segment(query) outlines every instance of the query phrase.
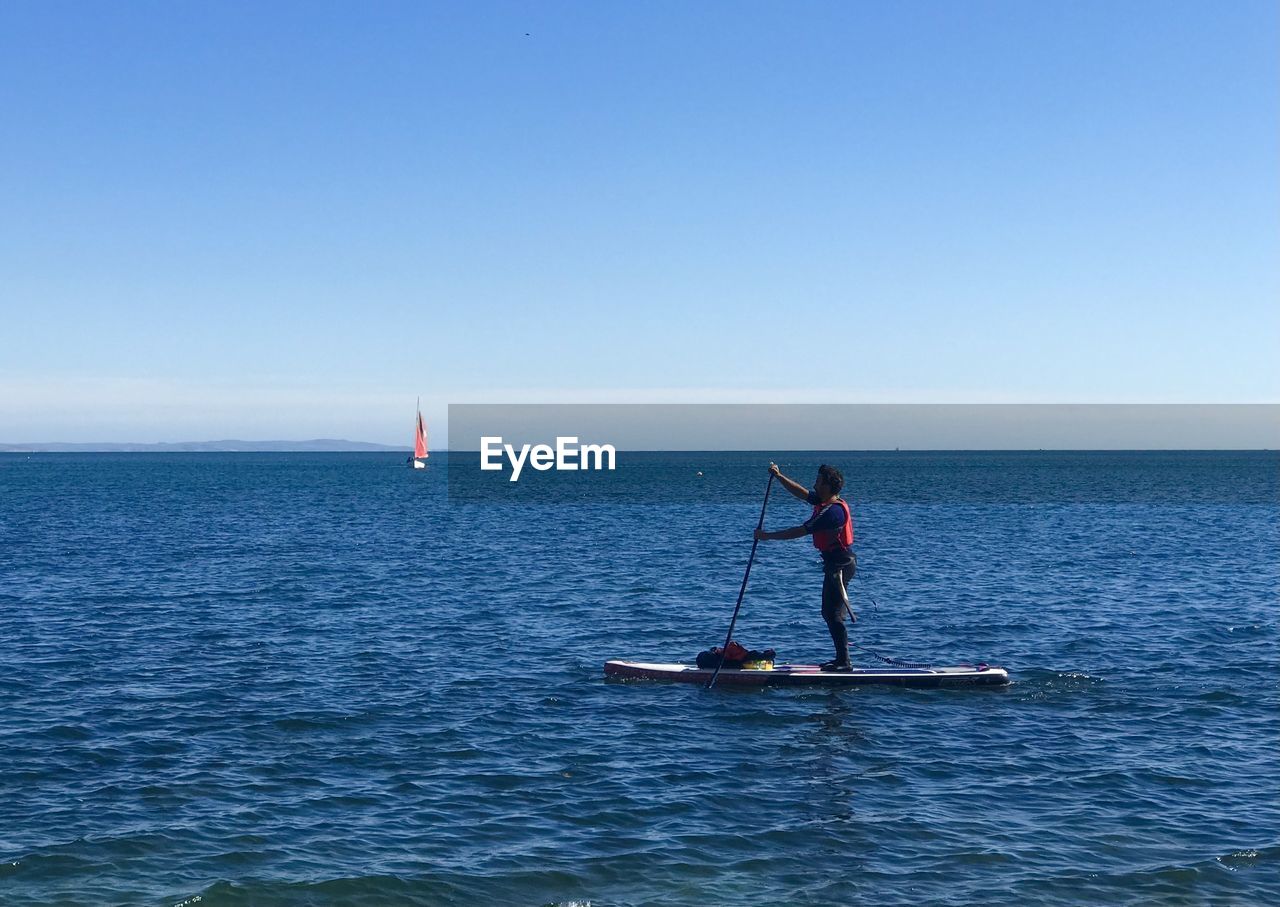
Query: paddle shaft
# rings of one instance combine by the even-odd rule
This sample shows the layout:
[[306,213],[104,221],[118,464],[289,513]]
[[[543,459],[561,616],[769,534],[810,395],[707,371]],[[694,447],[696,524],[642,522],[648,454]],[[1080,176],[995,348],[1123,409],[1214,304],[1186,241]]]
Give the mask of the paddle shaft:
[[[753,543],[750,554],[733,614],[722,650],[721,659],[707,685],[707,689],[711,689],[715,683],[724,661],[724,652],[731,641],[733,632],[735,627],[748,583],[749,576],[759,542],[753,535]],[[768,480],[758,523],[757,530],[762,529],[770,492],[773,482],[774,476],[771,472]]]

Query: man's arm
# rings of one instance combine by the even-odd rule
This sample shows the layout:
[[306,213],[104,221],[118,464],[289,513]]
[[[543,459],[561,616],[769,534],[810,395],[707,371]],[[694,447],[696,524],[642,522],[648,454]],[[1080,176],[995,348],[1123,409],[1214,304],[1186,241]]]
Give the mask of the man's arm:
[[757,529],[754,537],[758,540],[789,540],[803,537],[809,534],[809,530],[804,524],[790,528],[771,532],[761,529]]
[[782,474],[776,464],[770,463],[769,471],[779,482],[783,487],[800,500],[808,501],[809,490],[800,484]]

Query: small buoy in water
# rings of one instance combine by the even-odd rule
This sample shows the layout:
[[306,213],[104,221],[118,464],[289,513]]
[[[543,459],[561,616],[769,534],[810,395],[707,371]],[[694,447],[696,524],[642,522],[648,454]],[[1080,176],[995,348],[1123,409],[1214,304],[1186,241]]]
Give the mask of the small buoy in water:
[[703,472],[699,471],[695,474],[699,477],[701,477],[703,476]]

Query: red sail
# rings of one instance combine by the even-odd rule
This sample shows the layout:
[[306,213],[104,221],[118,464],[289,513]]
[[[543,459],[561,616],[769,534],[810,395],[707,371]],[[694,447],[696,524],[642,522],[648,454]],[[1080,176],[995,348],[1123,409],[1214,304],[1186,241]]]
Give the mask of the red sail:
[[415,459],[428,458],[426,427],[420,411],[417,415],[414,455]]

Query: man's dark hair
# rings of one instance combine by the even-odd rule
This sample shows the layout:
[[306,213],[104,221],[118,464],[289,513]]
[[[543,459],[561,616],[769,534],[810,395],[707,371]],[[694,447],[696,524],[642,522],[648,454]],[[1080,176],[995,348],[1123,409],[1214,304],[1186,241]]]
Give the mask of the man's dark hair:
[[819,467],[818,471],[818,475],[833,493],[837,494],[843,489],[844,481],[842,474],[836,467],[824,464]]

